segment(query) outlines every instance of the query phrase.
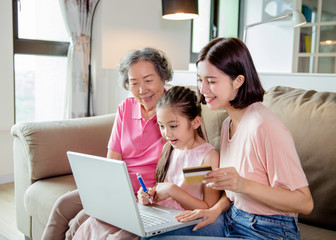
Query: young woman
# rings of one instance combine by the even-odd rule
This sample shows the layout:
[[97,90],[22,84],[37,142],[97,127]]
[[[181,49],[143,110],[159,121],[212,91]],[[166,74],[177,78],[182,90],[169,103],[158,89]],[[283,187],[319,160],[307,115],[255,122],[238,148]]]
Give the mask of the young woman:
[[[182,168],[206,165],[210,165],[213,169],[218,168],[219,155],[215,148],[204,140],[202,132],[200,127],[201,123],[201,108],[198,103],[196,93],[187,88],[181,87],[173,87],[166,92],[157,104],[156,108],[157,118],[160,129],[162,135],[167,141],[163,149],[156,171],[156,179],[157,183],[155,187],[149,189],[149,195],[144,192],[142,188],[138,191],[138,200],[144,204],[149,204],[149,196],[154,203],[181,210],[205,209],[213,206],[219,200],[219,191],[206,187],[203,183],[190,184],[186,184],[184,178]],[[78,230],[75,235],[74,240],[83,239],[137,239],[139,237],[128,232],[117,228],[90,217]],[[212,234],[209,231],[208,235]]]
[[[297,213],[308,214],[313,210],[313,202],[306,178],[300,163],[291,134],[275,115],[271,111],[261,104],[264,92],[248,49],[239,39],[231,38],[219,38],[213,40],[201,50],[197,62],[198,88],[202,95],[202,99],[210,109],[217,109],[223,107],[230,116],[222,123],[220,154],[220,168],[214,170],[208,174],[205,183],[214,189],[224,191],[221,198],[212,208],[205,210],[187,211],[178,216],[179,221],[188,221],[198,218],[205,219],[194,227],[193,231],[188,232],[179,230],[167,234],[195,235],[196,230],[216,221],[223,221],[222,225],[217,224],[217,228],[221,228],[226,238],[253,239],[301,239],[299,234]],[[180,239],[175,236],[171,238],[167,237],[161,239]]]
[[[136,177],[136,172],[140,172],[148,185],[152,187],[155,183],[155,169],[165,142],[161,135],[157,124],[155,108],[156,104],[165,91],[164,87],[165,83],[171,80],[173,73],[171,65],[163,52],[152,48],[145,48],[129,52],[120,63],[118,69],[120,76],[120,80],[124,88],[130,92],[133,96],[126,99],[119,105],[108,146],[108,150],[107,157],[122,160],[127,163],[135,194],[140,186]],[[43,240],[57,240],[72,239],[79,225],[88,218],[84,213],[82,204],[77,189],[60,197],[56,202],[50,215],[48,223],[42,237]]]

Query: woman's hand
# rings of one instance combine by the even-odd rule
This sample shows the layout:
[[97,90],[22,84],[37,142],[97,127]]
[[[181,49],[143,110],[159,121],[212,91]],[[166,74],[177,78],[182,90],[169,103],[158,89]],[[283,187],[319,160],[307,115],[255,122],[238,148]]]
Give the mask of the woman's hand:
[[[228,168],[222,168],[216,169],[209,173],[207,175],[204,181],[208,187],[211,187],[217,190],[228,190],[246,195],[250,198],[278,211],[308,214],[312,211],[314,203],[308,186],[293,190],[294,191],[279,187],[274,187],[263,184],[241,177],[233,167]],[[282,200],[286,198],[286,201]]]
[[206,179],[205,177],[205,182],[207,185],[207,187],[212,187],[213,189],[220,190],[228,190],[239,193],[244,191],[243,190],[245,185],[245,179],[239,175],[234,167],[230,167],[226,168],[219,168],[214,170],[207,174]]
[[182,222],[188,222],[201,218],[204,220],[199,223],[193,228],[193,231],[195,231],[202,228],[215,222],[220,215],[222,211],[220,211],[217,209],[209,208],[211,209],[196,209],[192,211],[188,210],[181,213],[174,217],[179,221]]

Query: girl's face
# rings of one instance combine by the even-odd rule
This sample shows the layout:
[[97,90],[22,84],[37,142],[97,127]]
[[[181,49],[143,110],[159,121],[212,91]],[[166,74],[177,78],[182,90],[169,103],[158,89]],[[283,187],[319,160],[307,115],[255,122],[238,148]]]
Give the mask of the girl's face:
[[226,108],[231,106],[230,101],[234,99],[238,91],[239,87],[237,88],[235,83],[236,79],[234,80],[209,62],[207,61],[200,61],[197,66],[198,84],[198,88],[201,94],[204,95],[207,105],[211,109],[217,109],[222,107]]
[[135,98],[142,106],[145,111],[149,111],[154,109],[156,104],[163,94],[164,92],[164,82],[155,70],[154,63],[147,61],[139,61],[131,66],[128,72],[129,83],[129,87],[130,91]]
[[182,116],[175,111],[171,108],[157,108],[157,120],[160,128],[161,134],[166,140],[170,142],[173,147],[182,150],[186,150],[191,149],[195,141],[195,130],[193,121],[188,120],[186,117]]

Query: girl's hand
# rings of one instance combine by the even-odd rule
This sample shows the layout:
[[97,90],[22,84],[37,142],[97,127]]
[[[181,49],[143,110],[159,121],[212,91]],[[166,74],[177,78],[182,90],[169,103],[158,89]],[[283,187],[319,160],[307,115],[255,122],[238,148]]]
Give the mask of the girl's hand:
[[137,197],[139,202],[144,205],[148,205],[150,203],[148,199],[148,198],[152,198],[152,200],[155,194],[155,188],[148,188],[148,194],[145,192],[144,192],[142,187],[141,186],[137,193]]
[[195,231],[202,228],[215,222],[220,215],[221,213],[222,212],[211,208],[209,209],[196,209],[192,211],[188,210],[181,213],[174,217],[178,220],[177,221],[183,222],[187,222],[201,218],[203,218],[203,221],[194,226],[193,231]]
[[244,191],[243,190],[245,181],[246,180],[239,175],[234,167],[230,167],[226,168],[219,168],[214,170],[207,174],[207,175],[205,179],[205,183],[207,184],[207,187],[212,187],[213,189],[220,190],[228,190],[239,193]]
[[161,182],[163,183],[159,183],[154,187],[155,191],[155,195],[153,197],[154,202],[158,202],[165,199],[169,197],[171,197],[172,193],[177,186],[178,185],[174,185],[176,184],[165,182]]

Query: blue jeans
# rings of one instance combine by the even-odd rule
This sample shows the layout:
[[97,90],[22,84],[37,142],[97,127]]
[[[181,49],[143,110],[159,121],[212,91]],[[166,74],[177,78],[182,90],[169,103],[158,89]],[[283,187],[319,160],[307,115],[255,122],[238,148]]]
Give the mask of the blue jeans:
[[300,239],[300,234],[298,226],[298,221],[297,217],[293,217],[280,215],[274,215],[268,216],[264,215],[252,214],[246,212],[238,209],[232,205],[230,209],[219,217],[216,222],[208,226],[193,232],[192,227],[188,227],[165,233],[152,238],[152,240],[157,239],[164,240],[173,239],[186,239],[185,236],[211,236],[215,238],[203,237],[205,238],[199,237],[195,239],[223,239],[227,238],[244,239],[259,239],[263,240],[276,239],[280,239],[293,240]]
[[[167,239],[164,237],[168,237],[168,239],[176,239],[177,235],[183,236],[213,236],[224,237],[223,227],[224,225],[224,216],[222,213],[213,224],[204,227],[198,230],[194,231],[191,230],[194,228],[194,225],[182,228],[172,231],[161,234],[153,237],[147,238],[141,238],[141,240],[152,239],[150,240],[163,239]],[[206,237],[206,240],[210,238]],[[181,238],[184,239],[186,238]]]

